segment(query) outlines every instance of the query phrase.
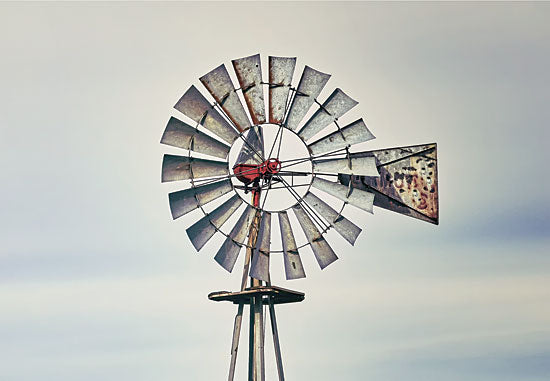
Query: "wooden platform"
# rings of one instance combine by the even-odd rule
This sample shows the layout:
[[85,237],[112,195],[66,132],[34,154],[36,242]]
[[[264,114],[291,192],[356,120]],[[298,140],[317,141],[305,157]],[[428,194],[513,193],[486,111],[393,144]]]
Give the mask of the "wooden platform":
[[290,290],[275,286],[259,286],[261,287],[246,288],[245,290],[237,292],[223,291],[212,292],[208,296],[209,299],[215,301],[229,301],[235,304],[250,304],[251,299],[257,296],[261,295],[262,297],[263,304],[268,304],[268,298],[271,297],[272,304],[279,304],[300,302],[304,300],[305,294],[301,292]]

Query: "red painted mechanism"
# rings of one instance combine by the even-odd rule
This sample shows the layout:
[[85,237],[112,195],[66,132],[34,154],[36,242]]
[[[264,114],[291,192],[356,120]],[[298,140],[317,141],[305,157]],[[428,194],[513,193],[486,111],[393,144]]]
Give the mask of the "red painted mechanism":
[[260,195],[261,189],[259,185],[261,179],[268,179],[273,175],[278,173],[281,168],[281,162],[275,158],[271,158],[260,164],[236,164],[233,168],[234,173],[239,181],[243,182],[246,186],[253,184],[250,190],[253,192],[253,203],[255,207],[259,207]]

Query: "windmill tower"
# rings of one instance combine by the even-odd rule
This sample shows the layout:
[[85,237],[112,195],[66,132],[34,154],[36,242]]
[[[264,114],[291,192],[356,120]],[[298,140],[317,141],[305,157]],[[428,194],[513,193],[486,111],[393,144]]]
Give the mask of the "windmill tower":
[[[322,103],[317,99],[331,76],[305,65],[297,86],[292,85],[297,58],[268,57],[268,81],[263,80],[260,54],[231,61],[240,86],[236,87],[223,63],[199,79],[215,101],[209,101],[194,85],[188,89],[175,106],[189,121],[170,118],[160,143],[187,150],[187,156],[164,155],[162,166],[162,182],[188,180],[189,188],[169,194],[170,210],[174,219],[200,208],[205,215],[189,227],[186,232],[198,252],[218,232],[226,239],[213,258],[227,271],[232,272],[241,251],[245,252],[240,289],[235,292],[220,291],[209,294],[211,300],[232,302],[238,306],[234,324],[228,380],[233,380],[245,305],[249,307],[249,359],[248,380],[265,380],[264,351],[264,305],[268,308],[279,380],[285,380],[275,310],[276,304],[301,302],[305,294],[271,285],[270,255],[283,254],[286,280],[306,277],[300,255],[303,248],[310,247],[322,270],[339,258],[325,238],[325,233],[332,228],[353,246],[362,229],[345,217],[348,206],[372,213],[374,205],[431,223],[438,224],[437,149],[436,144],[402,147],[354,153],[352,146],[375,139],[363,120],[344,121],[346,113],[359,103],[337,88]],[[272,248],[272,225],[280,228],[281,250]],[[312,107],[317,107],[310,117],[305,118]],[[339,205],[331,205],[335,199],[341,200]],[[304,242],[297,240],[298,231]],[[264,90],[267,95],[267,114]],[[272,218],[276,213],[278,223]]]

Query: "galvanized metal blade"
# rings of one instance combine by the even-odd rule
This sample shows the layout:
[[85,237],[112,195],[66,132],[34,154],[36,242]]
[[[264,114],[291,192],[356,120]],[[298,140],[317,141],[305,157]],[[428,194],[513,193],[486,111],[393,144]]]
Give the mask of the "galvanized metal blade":
[[230,147],[203,133],[190,126],[174,117],[171,117],[161,139],[161,143],[172,146],[212,156],[224,159],[226,159],[230,150]]
[[249,129],[245,138],[246,142],[244,142],[236,162],[238,164],[257,164],[263,162],[264,152],[264,145],[262,129],[258,126],[254,126]]
[[282,123],[284,119],[289,92],[296,63],[296,57],[277,57],[269,56],[269,122],[277,124]]
[[226,68],[224,64],[223,64],[201,77],[200,80],[231,120],[241,132],[246,128],[250,126],[250,122],[241,102],[236,92]]
[[306,141],[325,128],[331,123],[332,123],[358,104],[358,102],[354,100],[343,92],[342,90],[337,88],[328,98],[323,104],[306,123],[300,131],[298,135]]
[[169,202],[172,215],[174,219],[178,218],[197,208],[202,205],[214,200],[231,191],[233,187],[230,179],[217,182],[184,190],[170,193],[169,196]]
[[[434,143],[421,145],[392,148],[351,154],[352,157],[374,157],[380,174],[379,178],[369,177],[352,177],[352,188],[367,190],[375,194],[374,205],[405,215],[438,225],[439,217],[438,192],[437,145]],[[349,175],[339,175],[339,181],[347,186],[351,180]]]
[[374,194],[363,190],[345,186],[339,183],[332,182],[316,177],[312,181],[312,186],[329,194],[339,199],[368,212],[373,213],[373,208]]
[[290,107],[288,115],[285,123],[288,128],[295,130],[317,98],[329,79],[330,75],[318,71],[307,66],[305,66],[294,98]]
[[233,60],[232,63],[245,99],[252,121],[254,125],[265,123],[266,119],[265,114],[265,106],[262,82],[261,60],[259,54],[251,56]]
[[331,207],[314,194],[309,191],[304,198],[307,204],[311,206],[318,213],[345,239],[352,245],[353,245],[362,230]]
[[300,256],[297,247],[291,226],[288,215],[286,211],[282,211],[278,213],[281,233],[284,257],[284,264],[286,279],[288,280],[305,278],[306,276]]
[[308,149],[313,155],[317,155],[340,149],[345,147],[375,139],[375,136],[370,132],[362,119],[360,119],[344,127],[339,131],[334,132],[308,145]]
[[191,86],[176,104],[174,108],[181,112],[194,121],[200,124],[213,133],[218,136],[226,142],[231,144],[238,138],[238,134],[235,130],[213,107],[210,103],[198,90],[195,86]]
[[256,213],[256,209],[249,205],[248,204],[245,210],[218,251],[214,258],[219,264],[229,272],[231,272],[237,259],[243,243],[249,231],[250,226],[252,223]]
[[187,234],[196,250],[199,251],[210,239],[216,232],[230,217],[239,207],[242,203],[241,198],[236,194],[235,194],[212,212],[202,218],[186,230]]
[[313,160],[313,172],[318,173],[337,173],[366,176],[379,176],[378,171],[374,157],[348,157],[350,158],[330,159]]
[[321,269],[323,269],[333,262],[338,259],[338,258],[334,252],[303,208],[298,204],[292,207],[292,208],[303,230],[308,241],[311,245],[314,255]]
[[265,211],[262,213],[258,237],[255,249],[254,248],[252,259],[249,275],[253,278],[261,280],[266,282],[270,281],[269,274],[270,245],[271,225],[271,213]]
[[181,156],[165,154],[163,159],[162,170],[162,182],[166,182],[184,180],[192,178],[201,178],[213,176],[219,176],[229,174],[228,162],[224,162],[200,159],[186,156]]

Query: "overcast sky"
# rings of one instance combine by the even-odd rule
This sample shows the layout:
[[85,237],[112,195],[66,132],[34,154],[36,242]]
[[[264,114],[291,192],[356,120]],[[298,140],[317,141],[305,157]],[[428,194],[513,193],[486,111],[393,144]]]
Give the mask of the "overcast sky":
[[[323,99],[337,86],[360,102],[346,120],[363,117],[377,139],[369,142],[370,149],[437,142],[439,159],[440,225],[435,226],[380,209],[352,217],[364,229],[353,249],[329,234],[340,260],[321,272],[308,248],[301,253],[308,278],[290,282],[283,280],[281,257],[272,258],[273,279],[278,285],[306,292],[305,302],[277,308],[286,377],[290,380],[532,381],[550,379],[550,266],[548,153],[550,109],[550,3],[335,3],[269,4],[236,3],[0,4],[0,200],[0,379],[8,381],[222,380],[227,374],[234,306],[208,301],[208,292],[238,288],[240,274],[229,275],[211,259],[221,241],[215,239],[197,255],[184,232],[199,214],[172,221],[166,195],[179,186],[159,183],[162,154],[170,150],[158,143],[174,104],[192,83],[203,90],[197,79],[217,65],[260,52],[266,68],[268,55],[298,56],[295,82],[305,64],[333,75],[319,98]],[[266,342],[267,380],[276,380],[271,341]],[[247,354],[244,334],[237,372],[238,379],[245,379]]]

